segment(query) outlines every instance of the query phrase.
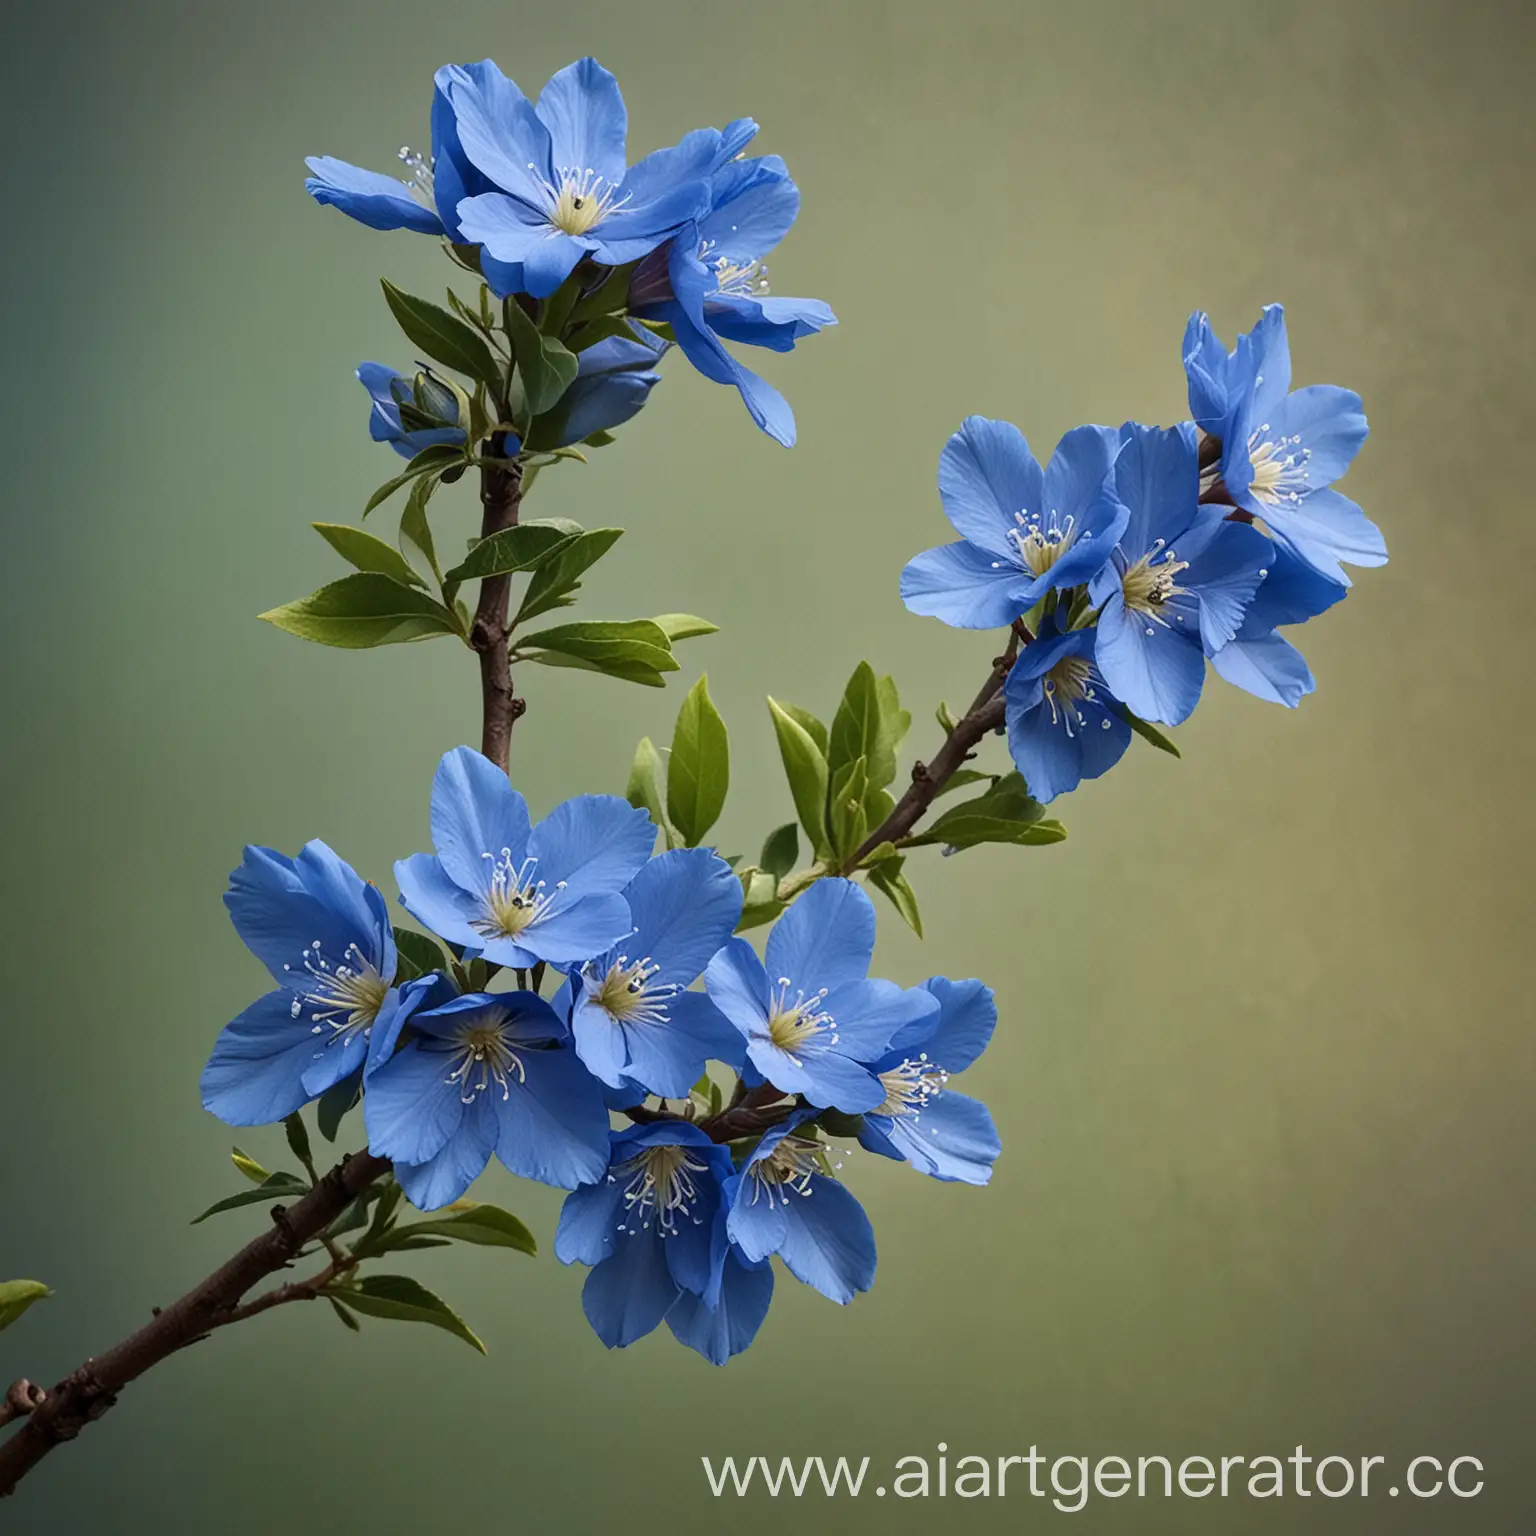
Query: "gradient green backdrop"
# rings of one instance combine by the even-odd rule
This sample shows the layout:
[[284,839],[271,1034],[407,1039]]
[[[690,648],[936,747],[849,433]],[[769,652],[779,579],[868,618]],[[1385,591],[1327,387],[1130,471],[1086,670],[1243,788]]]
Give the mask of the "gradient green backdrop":
[[[38,6],[9,20],[5,48],[4,1011],[0,1106],[6,1162],[0,1272],[45,1278],[59,1294],[0,1340],[0,1373],[51,1380],[207,1271],[261,1219],[186,1220],[230,1185],[228,1132],[199,1109],[196,1076],[217,1027],[263,985],[218,901],[241,844],[325,838],[376,879],[426,839],[426,788],[437,755],[477,730],[473,666],[448,642],[358,655],[305,646],[251,618],[337,573],[308,520],[350,520],[394,460],[367,442],[357,360],[405,362],[375,280],[430,291],[448,275],[431,241],[370,233],[303,196],[302,155],[322,151],[379,167],[424,135],[432,68],[490,52],[528,88],[589,49],[621,75],[637,149],[749,112],[805,190],[801,224],[773,264],[778,291],[825,296],[843,323],[767,369],[794,400],[802,441],[786,453],[753,430],[736,398],[672,362],[647,414],[613,447],[540,483],[537,510],[631,529],[588,586],[592,617],[696,610],[724,626],[685,655],[708,672],[736,749],[724,842],[747,849],[788,814],[763,694],[826,710],[860,657],[896,674],[929,752],[934,703],[973,692],[991,643],[906,615],[895,594],[903,560],[947,536],[932,484],[938,449],[967,412],[1010,417],[1043,449],[1079,420],[1175,420],[1185,412],[1179,336],[1197,305],[1230,337],[1273,298],[1289,305],[1297,382],[1345,382],[1364,393],[1374,432],[1347,487],[1384,526],[1394,559],[1304,637],[1320,688],[1295,715],[1214,685],[1172,760],[1145,749],[1064,804],[1068,844],[921,864],[926,945],[888,922],[879,959],[888,975],[981,974],[997,988],[1003,1022],[969,1086],[993,1104],[1006,1149],[990,1191],[940,1185],[868,1159],[850,1173],[880,1232],[880,1282],[846,1312],[786,1280],[755,1349],[721,1372],[659,1337],[609,1356],[581,1319],[579,1275],[543,1258],[456,1251],[418,1264],[487,1338],[486,1361],[441,1334],[375,1323],[356,1339],[319,1308],[264,1317],[160,1369],[3,1509],[15,1531],[388,1533],[454,1529],[712,1531],[1078,1528],[1105,1532],[1517,1532],[1536,1521],[1531,1459],[1531,724],[1531,15],[1518,3],[1077,4],[911,3],[197,4]],[[713,1504],[699,1453],[929,1453],[940,1439],[958,1453],[1314,1453],[1480,1455],[1489,1487],[1478,1502],[1101,1503],[1070,1519],[1034,1502]],[[635,739],[667,731],[688,672],[665,694],[530,668],[514,775],[538,808],[572,792],[620,790]],[[485,1185],[551,1241],[559,1195],[494,1173]]]

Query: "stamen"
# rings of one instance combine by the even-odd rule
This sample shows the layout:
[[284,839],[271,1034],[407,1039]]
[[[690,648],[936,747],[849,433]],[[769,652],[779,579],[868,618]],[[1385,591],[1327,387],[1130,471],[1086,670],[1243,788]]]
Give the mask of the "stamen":
[[[1189,563],[1179,561],[1173,549],[1164,550],[1164,540],[1158,540],[1150,551],[1135,562],[1122,574],[1122,590],[1125,607],[1150,619],[1156,624],[1168,627],[1161,610],[1168,601],[1186,590],[1175,583],[1178,574],[1189,567]],[[1146,632],[1149,636],[1155,632],[1148,627]]]
[[510,850],[504,847],[498,857],[486,852],[481,857],[491,861],[491,872],[485,896],[486,915],[470,919],[469,925],[478,933],[488,938],[515,938],[546,916],[566,886],[566,881],[557,882],[553,891],[545,893],[545,881],[533,879],[538,859],[529,857],[515,867]]
[[525,1070],[519,1057],[507,1040],[505,1028],[512,1015],[507,1009],[493,1009],[476,1017],[476,1022],[462,1026],[459,1031],[454,1067],[445,1081],[459,1085],[462,1103],[472,1104],[480,1093],[494,1084],[500,1088],[503,1102],[510,1098],[510,1081],[515,1076],[519,1083],[525,1082]]
[[[302,951],[302,968],[312,980],[305,991],[294,981],[295,996],[290,1006],[290,1015],[297,1020],[308,1007],[313,1024],[312,1034],[322,1034],[329,1025],[333,1041],[349,1037],[358,1030],[367,1035],[390,989],[375,964],[365,956],[355,943],[348,943],[341,962],[334,965],[325,954],[318,938]],[[284,964],[284,971],[292,973],[292,966]]]
[[835,1045],[838,1041],[835,1020],[821,1005],[827,994],[825,987],[808,996],[802,991],[796,991],[793,1001],[789,1000],[790,977],[779,977],[777,994],[771,997],[767,1028],[771,1042],[789,1055],[796,1065],[801,1064],[795,1053],[822,1035],[829,1035],[826,1044]]
[[675,1236],[682,1221],[698,1226],[704,1218],[694,1212],[700,1191],[692,1175],[708,1171],[706,1162],[694,1160],[689,1148],[672,1143],[649,1147],[608,1174],[609,1183],[625,1177],[628,1181],[623,1194],[625,1217],[616,1230],[631,1233],[649,1228],[654,1218],[660,1238]]
[[543,177],[534,163],[529,161],[528,169],[533,172],[546,199],[547,234],[552,237],[559,234],[583,236],[607,218],[624,213],[631,194],[619,195],[617,185],[609,182],[591,168],[557,167],[552,181]]
[[[1007,536],[1014,545],[1023,564],[1037,577],[1049,571],[1073,545],[1078,536],[1075,516],[1069,514],[1063,521],[1054,507],[1043,524],[1040,514],[1022,510],[1014,514],[1015,527],[1007,530]],[[1092,537],[1091,531],[1081,534],[1084,539]],[[1001,562],[993,562],[993,568],[1001,568]]]
[[1094,669],[1090,661],[1080,656],[1063,656],[1049,671],[1043,681],[1044,700],[1050,711],[1052,724],[1063,726],[1069,739],[1087,723],[1085,714],[1077,707],[1079,701],[1097,702],[1094,680]]
[[720,296],[751,298],[760,298],[769,296],[768,267],[762,260],[754,259],[744,264],[734,262],[723,255],[712,256],[717,242],[707,239],[699,247],[699,258],[713,269],[716,280],[716,294]]
[[791,1134],[784,1136],[768,1155],[749,1164],[748,1171],[753,1183],[752,1204],[765,1197],[771,1209],[776,1203],[788,1206],[790,1193],[808,1197],[812,1194],[812,1178],[825,1172],[822,1163],[822,1148],[816,1140]]
[[1252,475],[1250,488],[1254,496],[1267,506],[1282,503],[1298,504],[1309,489],[1309,464],[1311,450],[1302,446],[1301,435],[1282,436],[1272,441],[1268,439],[1269,423],[1264,423],[1249,437],[1247,445]]
[[681,989],[673,983],[656,983],[652,980],[661,968],[647,955],[632,963],[627,955],[620,953],[594,990],[594,1001],[617,1021],[629,1024],[658,1025],[668,1022],[666,1003]]
[[919,1116],[929,1101],[938,1096],[947,1085],[949,1074],[930,1060],[925,1052],[916,1057],[903,1060],[897,1067],[878,1075],[886,1094],[885,1101],[871,1113],[888,1117]]
[[435,191],[435,160],[408,146],[401,146],[397,157],[409,173],[404,180],[413,198],[432,211],[436,212]]

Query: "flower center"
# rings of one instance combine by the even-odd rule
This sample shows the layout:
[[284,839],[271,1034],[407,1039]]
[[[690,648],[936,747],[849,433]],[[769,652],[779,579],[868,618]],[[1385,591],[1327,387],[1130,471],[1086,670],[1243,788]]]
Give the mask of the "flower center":
[[1123,600],[1126,608],[1166,625],[1160,610],[1171,598],[1185,591],[1175,583],[1178,574],[1189,568],[1189,563],[1179,561],[1171,548],[1164,553],[1164,541],[1158,540],[1150,551],[1126,569],[1122,577]]
[[679,989],[673,984],[651,984],[660,968],[647,956],[631,963],[627,955],[620,954],[594,990],[595,1002],[618,1022],[640,1024],[665,1024],[668,1018],[665,1002]]
[[[547,203],[545,215],[551,234],[584,235],[608,217],[622,213],[628,197],[619,197],[617,185],[610,183],[591,168],[558,167],[553,182],[539,178]],[[538,174],[535,165],[531,161],[528,168]]]
[[472,1104],[479,1094],[494,1085],[500,1088],[503,1101],[510,1097],[510,1080],[515,1076],[520,1083],[526,1079],[520,1058],[506,1040],[505,1027],[511,1015],[504,1010],[494,1010],[479,1017],[477,1022],[463,1026],[458,1032],[453,1069],[445,1081],[459,1085],[462,1103]]
[[[1015,527],[1008,531],[1008,537],[1015,546],[1024,565],[1037,577],[1049,571],[1073,545],[1077,536],[1075,517],[1070,515],[1064,520],[1060,519],[1056,510],[1052,508],[1048,520],[1043,523],[1039,513],[1030,514],[1022,510],[1014,514]],[[1082,536],[1092,537],[1091,532]]]
[[[1050,711],[1053,725],[1061,725],[1070,738],[1087,723],[1085,714],[1077,707],[1080,701],[1097,702],[1092,663],[1080,656],[1069,655],[1063,657],[1048,671],[1043,680],[1044,700]],[[1110,729],[1110,722],[1107,716],[1101,723],[1104,729]]]
[[1304,448],[1299,434],[1268,441],[1269,424],[1265,423],[1249,438],[1247,446],[1252,476],[1250,486],[1252,494],[1267,506],[1283,502],[1297,505],[1309,488],[1308,463],[1312,450]]
[[[368,1032],[389,992],[389,985],[373,962],[367,959],[354,942],[348,945],[341,962],[333,964],[324,953],[318,938],[302,952],[302,965],[310,980],[294,997],[289,1012],[297,1020],[307,1006],[314,1024],[312,1033],[320,1035],[328,1024],[335,1038],[347,1037],[357,1031]],[[292,972],[292,966],[284,964],[284,972]]]
[[947,1084],[949,1074],[929,1060],[926,1053],[921,1053],[917,1058],[904,1060],[897,1067],[878,1075],[886,1094],[885,1100],[871,1114],[892,1117],[918,1115],[928,1102],[939,1094]]
[[515,866],[509,849],[503,848],[498,857],[486,852],[482,857],[493,862],[485,898],[485,915],[471,919],[469,926],[488,938],[515,938],[546,916],[566,883],[558,881],[553,892],[545,893],[545,881],[533,879],[538,859],[530,858]]
[[653,1219],[662,1238],[675,1235],[681,1221],[688,1220],[694,1225],[701,1225],[703,1218],[693,1213],[699,1191],[693,1175],[707,1171],[707,1164],[690,1156],[690,1149],[675,1143],[649,1147],[608,1175],[611,1183],[624,1176],[628,1180],[623,1195],[626,1216],[617,1230],[630,1233],[650,1228]]
[[831,1033],[827,1044],[837,1044],[834,1018],[820,1006],[828,993],[824,988],[808,996],[798,990],[792,1002],[789,998],[790,977],[779,977],[777,994],[772,996],[767,1027],[770,1042],[792,1056],[823,1034]]
[[815,1140],[790,1134],[782,1138],[768,1155],[749,1164],[749,1172],[753,1182],[752,1204],[765,1196],[771,1208],[776,1202],[788,1205],[790,1193],[806,1196],[812,1195],[812,1177],[826,1173],[821,1145]]
[[723,255],[712,256],[716,242],[709,240],[700,244],[699,258],[709,266],[715,275],[717,296],[761,298],[769,295],[768,268],[763,261],[755,259],[744,264],[734,262]]

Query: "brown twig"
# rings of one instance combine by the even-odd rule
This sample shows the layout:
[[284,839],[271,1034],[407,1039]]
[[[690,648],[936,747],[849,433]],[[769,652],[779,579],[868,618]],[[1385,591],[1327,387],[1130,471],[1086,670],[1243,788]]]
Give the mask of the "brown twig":
[[[264,1278],[288,1266],[302,1248],[325,1231],[363,1190],[389,1170],[389,1162],[360,1151],[334,1167],[265,1231],[188,1293],[154,1314],[149,1323],[99,1356],[91,1357],[30,1408],[21,1427],[0,1446],[0,1497],[12,1493],[18,1482],[56,1446],[77,1436],[83,1428],[110,1409],[122,1389],[157,1364],[214,1331],[286,1301],[301,1299],[321,1278],[280,1287],[246,1304],[241,1299]],[[17,1383],[6,1396],[9,1401],[27,1383]]]
[[[483,578],[468,641],[479,657],[482,692],[482,754],[503,769],[508,769],[512,728],[527,706],[514,695],[509,658],[509,623],[510,573]],[[514,463],[484,465],[481,470],[482,540],[512,527],[518,522],[522,494],[522,465]],[[492,440],[491,451],[499,454],[504,446],[502,438]]]
[[43,1389],[23,1378],[11,1384],[0,1403],[0,1427],[16,1419],[27,1417],[43,1404],[48,1394]]

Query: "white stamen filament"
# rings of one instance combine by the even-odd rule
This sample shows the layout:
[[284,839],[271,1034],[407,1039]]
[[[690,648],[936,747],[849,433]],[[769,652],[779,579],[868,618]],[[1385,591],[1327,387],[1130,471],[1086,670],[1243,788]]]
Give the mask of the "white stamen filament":
[[668,1019],[666,1003],[680,989],[675,984],[657,983],[653,981],[660,968],[647,955],[632,963],[626,954],[620,954],[594,989],[594,1001],[617,1021],[630,1024],[649,1025],[665,1024]]
[[1265,423],[1249,437],[1247,445],[1252,475],[1250,490],[1261,503],[1272,506],[1283,502],[1296,505],[1309,488],[1308,464],[1312,450],[1303,447],[1300,435],[1282,436],[1275,440],[1268,440],[1269,424]]
[[824,988],[808,996],[802,991],[797,991],[792,1002],[789,998],[790,977],[779,977],[777,993],[771,996],[767,1030],[771,1042],[799,1065],[795,1053],[822,1035],[829,1035],[827,1043],[834,1045],[838,1042],[835,1020],[821,1005],[828,992]]
[[948,1081],[949,1074],[930,1060],[925,1052],[916,1057],[904,1060],[895,1068],[878,1075],[886,1094],[885,1101],[870,1113],[887,1117],[919,1116],[928,1103],[942,1092]]
[[535,176],[546,200],[545,216],[550,237],[561,234],[583,236],[609,217],[623,214],[630,195],[619,196],[617,185],[610,183],[591,168],[556,167],[553,182],[540,175],[535,164],[530,161],[528,168]]
[[693,1176],[707,1171],[708,1164],[695,1158],[687,1147],[675,1143],[649,1147],[608,1174],[609,1183],[625,1177],[628,1181],[623,1193],[625,1215],[617,1230],[631,1233],[649,1228],[654,1219],[661,1238],[674,1237],[683,1220],[699,1226],[704,1219],[693,1211],[699,1192]]
[[717,296],[760,298],[769,296],[768,266],[757,258],[744,263],[734,262],[723,255],[714,256],[716,241],[706,239],[699,247],[699,259],[711,268],[715,275]]
[[512,1016],[507,1009],[493,1009],[461,1027],[458,1033],[453,1069],[444,1081],[459,1085],[462,1103],[470,1104],[493,1084],[500,1088],[503,1102],[510,1098],[510,1082],[514,1075],[521,1084],[525,1079],[525,1070],[519,1057],[506,1038],[506,1025]]
[[1044,700],[1050,711],[1052,724],[1063,726],[1069,738],[1075,734],[1074,727],[1081,728],[1086,725],[1086,716],[1077,706],[1079,701],[1096,702],[1092,664],[1082,656],[1068,655],[1061,658],[1049,671],[1043,680]]
[[[1122,576],[1122,590],[1124,605],[1130,611],[1141,615],[1164,627],[1169,627],[1161,612],[1167,602],[1186,590],[1175,583],[1178,574],[1189,568],[1189,563],[1179,561],[1172,549],[1164,550],[1164,540],[1157,540],[1150,551],[1128,567]],[[1151,636],[1153,629],[1147,627],[1146,633]]]
[[436,212],[435,191],[435,160],[408,146],[401,146],[397,157],[409,173],[405,178],[405,183],[413,198],[431,211]]
[[478,933],[490,938],[515,938],[545,917],[565,887],[565,881],[557,882],[554,891],[545,893],[545,881],[533,879],[538,859],[528,858],[515,867],[510,850],[504,847],[498,857],[486,852],[481,857],[491,861],[490,879],[484,896],[486,915],[470,919],[470,926]]
[[[355,943],[348,944],[341,962],[333,965],[324,953],[321,941],[316,939],[302,953],[302,967],[313,981],[308,990],[298,991],[290,1006],[291,1017],[298,1019],[308,1007],[313,1024],[312,1034],[321,1034],[328,1025],[335,1040],[347,1037],[358,1031],[369,1032],[390,988],[374,963],[366,958]],[[284,964],[284,971],[292,973],[292,966]]]

